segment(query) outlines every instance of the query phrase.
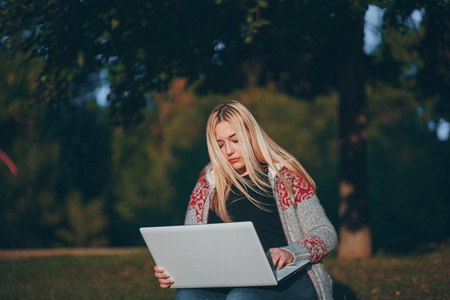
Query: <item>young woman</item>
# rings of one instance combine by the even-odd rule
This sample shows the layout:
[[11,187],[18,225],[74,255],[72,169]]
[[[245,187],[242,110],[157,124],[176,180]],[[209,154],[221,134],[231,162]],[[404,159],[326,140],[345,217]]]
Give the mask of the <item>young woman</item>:
[[[321,261],[328,253],[334,250],[338,243],[336,232],[326,215],[316,195],[314,182],[300,163],[294,157],[279,146],[265,133],[248,110],[239,102],[230,100],[216,107],[209,116],[206,132],[210,163],[204,168],[191,196],[185,219],[185,225],[197,224],[240,221],[252,221],[265,250],[269,250],[275,267],[281,268],[287,264],[309,259],[310,263],[304,270],[276,286],[220,289],[181,289],[176,292],[175,299],[332,299],[332,282]],[[155,275],[164,289],[168,287],[174,282],[162,269],[155,265]]]

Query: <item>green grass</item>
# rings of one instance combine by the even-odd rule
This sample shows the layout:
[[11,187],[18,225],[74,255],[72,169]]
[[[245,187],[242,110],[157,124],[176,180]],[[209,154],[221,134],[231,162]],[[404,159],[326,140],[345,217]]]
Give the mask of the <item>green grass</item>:
[[325,259],[324,263],[329,273],[335,281],[334,291],[335,299],[450,299],[450,248],[446,247],[434,252],[422,255],[389,256],[383,255],[377,255],[371,258],[352,261],[340,261],[335,257],[330,257]]
[[143,248],[143,252],[130,254],[109,256],[77,256],[35,258],[19,260],[0,261],[0,299],[171,299],[174,294],[174,290],[164,290],[159,287],[153,275],[153,262],[147,250]]
[[[175,290],[160,289],[153,275],[153,262],[147,250],[143,248],[142,252],[121,255],[107,256],[65,256],[8,260],[0,260],[0,299],[172,299]],[[393,256],[378,255],[369,259],[344,262],[332,256],[324,260],[328,271],[335,281],[335,299],[450,299],[449,269],[450,270],[449,247],[435,252],[423,255]]]

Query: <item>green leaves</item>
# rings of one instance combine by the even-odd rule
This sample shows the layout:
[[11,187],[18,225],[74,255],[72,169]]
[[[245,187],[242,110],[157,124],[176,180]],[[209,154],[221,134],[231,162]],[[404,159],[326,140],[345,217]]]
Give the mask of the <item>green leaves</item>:
[[96,247],[108,245],[109,244],[109,240],[105,233],[108,223],[108,219],[104,212],[105,208],[104,201],[101,199],[90,199],[85,205],[83,202],[82,197],[78,192],[73,192],[68,195],[67,202],[67,218],[68,228],[59,228],[57,231],[57,235],[67,244],[79,247],[97,246]]
[[[253,42],[255,36],[258,35],[260,29],[263,27],[271,24],[271,22],[263,17],[262,17],[264,9],[267,9],[269,6],[269,1],[263,0],[259,1],[255,1],[254,6],[247,9],[246,19],[245,20],[248,27],[247,32],[246,30],[244,42],[248,44]],[[250,2],[252,1],[247,1]]]

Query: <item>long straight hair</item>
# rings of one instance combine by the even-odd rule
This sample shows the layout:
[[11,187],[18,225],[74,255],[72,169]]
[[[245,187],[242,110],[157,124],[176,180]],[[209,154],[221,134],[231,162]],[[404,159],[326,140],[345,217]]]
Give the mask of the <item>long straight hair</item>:
[[[267,175],[264,168],[268,166],[272,168],[278,177],[283,181],[292,202],[295,206],[295,200],[292,189],[285,178],[276,167],[274,163],[280,163],[292,172],[305,180],[316,190],[316,184],[297,159],[274,142],[264,131],[247,108],[239,102],[234,100],[229,100],[214,108],[208,119],[206,131],[208,151],[216,185],[211,201],[211,210],[215,211],[220,218],[227,223],[232,221],[226,209],[226,202],[233,184],[254,204],[260,208],[264,209],[260,203],[249,195],[246,186],[248,186],[256,191],[257,189],[268,191],[270,186],[265,179]],[[223,154],[218,145],[216,135],[216,125],[222,122],[229,122],[234,130],[241,150],[246,169],[250,178],[250,184],[234,170]]]

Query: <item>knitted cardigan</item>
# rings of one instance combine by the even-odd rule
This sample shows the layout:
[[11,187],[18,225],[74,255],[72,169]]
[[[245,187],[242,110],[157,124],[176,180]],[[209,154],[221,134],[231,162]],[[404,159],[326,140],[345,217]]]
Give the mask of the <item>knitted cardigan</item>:
[[[272,187],[283,229],[289,246],[279,247],[290,252],[294,255],[294,263],[308,259],[311,263],[306,266],[307,272],[313,283],[319,299],[333,299],[332,290],[332,280],[326,271],[321,261],[325,256],[336,248],[338,241],[336,231],[326,215],[314,190],[302,179],[280,164],[276,164],[278,169],[291,185],[295,199],[296,205],[292,204],[284,184],[269,167],[268,177]],[[215,187],[215,180],[210,165],[207,165],[205,175],[200,177],[191,195],[185,219],[185,225],[206,224],[208,219],[210,200]]]

